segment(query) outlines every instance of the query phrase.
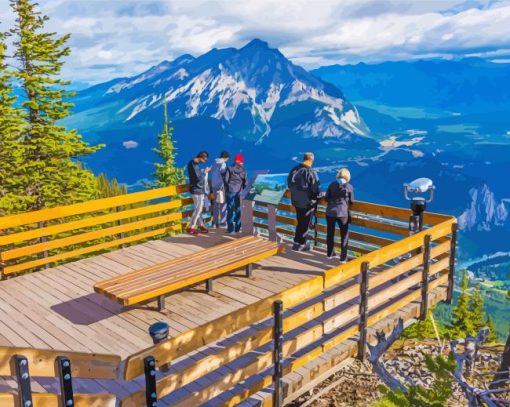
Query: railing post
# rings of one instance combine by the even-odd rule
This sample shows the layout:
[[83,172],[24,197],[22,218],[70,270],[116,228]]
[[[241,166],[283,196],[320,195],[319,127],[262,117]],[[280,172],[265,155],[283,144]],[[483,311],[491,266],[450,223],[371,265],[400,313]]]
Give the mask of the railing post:
[[429,279],[430,253],[431,235],[427,234],[424,238],[423,260],[422,275],[422,282],[421,293],[422,299],[420,313],[420,319],[424,321],[427,317],[428,309],[428,299]]
[[57,361],[58,371],[60,382],[60,390],[61,406],[74,406],[74,396],[72,383],[71,364],[70,360],[64,356],[59,356],[56,361]]
[[[118,237],[118,239],[123,239],[125,236],[123,232],[121,232],[117,235]],[[118,213],[122,211],[122,208],[119,206],[118,205],[115,209],[116,213]],[[122,224],[122,222],[120,219],[116,221],[116,225],[119,226],[123,225]],[[127,245],[123,243],[120,247],[123,248],[127,247],[125,246]]]
[[[45,236],[43,236],[39,238],[39,242],[42,243],[48,242],[47,241],[47,237]],[[44,221],[42,221],[38,223],[38,227],[42,229],[42,227],[43,229],[46,225]],[[47,250],[46,250],[42,252],[42,256],[43,258],[47,258],[49,255]],[[50,266],[49,262],[48,264],[47,262],[44,266],[45,269],[48,269]]]
[[156,362],[154,356],[147,356],[144,360],[145,385],[146,389],[146,407],[157,407],[158,405],[157,401],[156,376]]
[[267,217],[268,236],[269,240],[273,241],[277,241],[276,222],[277,210],[277,206],[268,203],[267,207],[267,211],[268,219]]
[[282,321],[283,307],[283,302],[279,300],[273,303],[274,320],[273,337],[274,346],[273,351],[273,360],[274,368],[273,381],[274,385],[273,402],[273,407],[283,407],[283,370],[282,366],[283,362],[283,325]]
[[453,300],[454,286],[455,262],[456,253],[457,237],[457,232],[458,226],[457,222],[452,224],[451,240],[450,255],[449,266],[448,287],[446,303],[451,304]]
[[361,361],[365,361],[366,357],[367,333],[368,305],[368,282],[369,262],[363,262],[361,265],[360,298],[359,315],[360,313],[359,322],[359,330],[358,353],[358,357]]
[[241,229],[244,234],[250,235],[254,233],[253,216],[253,208],[254,202],[246,199],[242,199],[241,204],[242,205],[241,212]]
[[33,406],[30,375],[29,370],[28,361],[26,357],[17,354],[14,358],[15,367],[18,384],[18,397],[21,407],[29,407]]

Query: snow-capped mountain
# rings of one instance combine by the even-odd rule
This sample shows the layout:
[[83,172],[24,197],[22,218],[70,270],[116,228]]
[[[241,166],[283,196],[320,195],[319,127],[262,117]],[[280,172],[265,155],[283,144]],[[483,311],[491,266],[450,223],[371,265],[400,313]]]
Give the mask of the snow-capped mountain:
[[504,226],[509,216],[508,210],[504,201],[498,201],[487,185],[485,185],[481,188],[473,188],[469,191],[471,199],[469,207],[460,215],[458,219],[461,230],[491,231],[495,227],[500,227]]
[[[172,61],[165,61],[134,77],[117,79],[81,91],[75,101],[74,115],[66,120],[66,125],[76,127],[92,142],[105,142],[108,150],[128,138],[138,143],[140,149],[153,146],[163,119],[162,108],[165,98],[170,117],[176,127],[175,138],[187,155],[197,148],[195,134],[209,134],[214,141],[213,146],[241,149],[259,145],[270,155],[288,160],[306,149],[324,145],[324,141],[340,145],[355,145],[359,148],[376,146],[355,106],[348,102],[339,89],[322,81],[288,60],[276,49],[272,49],[264,41],[254,40],[241,48],[214,49],[199,57],[184,55]],[[299,140],[299,149],[290,151],[289,144]],[[206,141],[204,148],[210,147]]]

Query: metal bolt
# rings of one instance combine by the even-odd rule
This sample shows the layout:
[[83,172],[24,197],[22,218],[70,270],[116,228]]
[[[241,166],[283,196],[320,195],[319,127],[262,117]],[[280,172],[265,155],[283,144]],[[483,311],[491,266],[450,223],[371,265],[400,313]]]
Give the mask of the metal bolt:
[[73,400],[68,400],[66,403],[67,406],[72,406],[73,404]]
[[32,406],[32,402],[30,401],[25,401],[24,405],[25,407],[29,407]]
[[71,375],[69,374],[65,374],[64,376],[64,380],[70,380],[71,379]]
[[69,361],[64,361],[63,364],[64,367],[69,367],[70,365]]
[[151,392],[151,397],[154,398],[158,397],[157,396],[157,395],[154,391],[152,394]]
[[150,366],[155,366],[155,361],[153,360],[150,361]]
[[23,366],[27,365],[27,360],[23,359],[20,361],[21,366]]
[[29,377],[28,372],[27,374],[26,372],[22,374],[22,379],[27,380]]

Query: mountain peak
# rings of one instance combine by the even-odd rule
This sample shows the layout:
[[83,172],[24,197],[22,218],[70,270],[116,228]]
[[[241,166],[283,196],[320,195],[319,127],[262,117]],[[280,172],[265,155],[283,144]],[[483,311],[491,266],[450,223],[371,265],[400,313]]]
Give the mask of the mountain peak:
[[268,42],[255,38],[245,45],[242,49],[252,48],[256,48],[269,49],[269,45]]
[[177,65],[181,65],[181,64],[190,62],[194,60],[196,58],[189,54],[183,54],[175,59],[173,62],[173,64]]

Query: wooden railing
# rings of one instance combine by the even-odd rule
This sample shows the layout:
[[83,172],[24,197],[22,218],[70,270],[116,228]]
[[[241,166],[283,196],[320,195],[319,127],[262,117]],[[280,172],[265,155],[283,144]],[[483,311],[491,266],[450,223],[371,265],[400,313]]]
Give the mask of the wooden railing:
[[181,231],[183,220],[191,214],[191,198],[185,194],[189,188],[185,185],[150,190],[75,204],[8,216],[0,217],[0,277],[46,266],[155,237]]
[[[87,394],[73,392],[73,379],[79,379],[84,378],[100,380],[117,379],[121,360],[120,356],[94,354],[63,351],[55,351],[27,348],[12,348],[0,347],[0,376],[11,376],[17,378],[18,390],[17,394],[10,393],[0,393],[0,406],[5,407],[31,406],[40,407],[66,406],[87,407],[115,407],[117,397],[113,394],[103,393]],[[60,383],[60,393],[38,393],[32,392],[31,383],[31,377],[58,378]]]
[[[145,374],[146,389],[129,394],[121,401],[121,406],[139,406],[170,395],[184,386],[205,377],[205,387],[177,399],[175,405],[198,405],[221,395],[221,405],[234,405],[272,384],[281,398],[281,378],[349,338],[357,338],[357,356],[364,359],[368,337],[368,328],[411,303],[419,300],[421,317],[426,315],[429,293],[441,286],[447,287],[447,300],[452,297],[456,234],[456,219],[450,216],[428,213],[424,215],[425,230],[408,237],[407,223],[410,215],[410,210],[356,201],[352,209],[352,227],[350,247],[357,257],[304,282],[196,328],[189,330],[133,355],[126,360],[122,377],[126,382]],[[189,215],[190,198],[183,197],[187,187],[169,187],[19,215],[0,218],[0,257],[5,275],[23,271],[180,230],[182,220]],[[275,207],[258,202],[251,207],[253,226],[272,237],[292,235],[295,222],[292,208],[287,198]],[[37,370],[41,360],[49,367],[62,352],[46,353],[34,350],[4,349],[0,362],[0,376],[19,373],[12,366],[13,355],[26,355],[34,376],[56,375],[56,370]],[[170,374],[156,375],[157,370],[172,364],[175,360],[192,355],[192,362]],[[324,242],[324,208],[319,206],[315,242],[318,246]],[[14,405],[17,396],[1,394],[0,405]],[[75,368],[88,357],[77,358],[68,352],[64,354]],[[218,368],[231,366],[237,364],[226,374],[214,375]],[[93,395],[84,396],[82,405],[92,405]],[[197,352],[201,347],[216,344],[205,354]],[[97,369],[87,377],[103,378]],[[57,395],[35,396],[56,401]],[[76,377],[87,371],[80,368],[72,375]],[[46,355],[41,359],[31,355]]]
[[[454,260],[450,257],[455,247],[455,218],[431,215],[426,220],[441,222],[421,232],[398,241],[378,241],[384,246],[327,271],[323,275],[312,279],[177,336],[129,357],[126,362],[124,378],[130,380],[145,373],[150,387],[129,396],[122,401],[122,406],[137,406],[142,404],[149,393],[161,398],[201,378],[207,377],[208,385],[175,402],[179,406],[199,405],[220,395],[222,405],[235,405],[258,391],[271,385],[276,376],[274,367],[282,362],[281,376],[290,373],[349,338],[357,336],[359,358],[365,358],[367,339],[367,329],[384,318],[416,300],[421,300],[419,315],[423,317],[429,304],[428,294],[440,286],[447,287],[450,296],[453,283]],[[154,368],[168,365],[175,360],[215,342],[213,351],[195,362],[157,381],[150,371],[144,370],[148,360],[154,362]],[[282,325],[283,336],[279,334],[274,321],[278,321],[278,315],[274,315],[274,305],[281,300],[285,309]],[[209,376],[216,370],[243,359],[242,365],[237,364],[228,374]],[[383,211],[379,206],[379,216],[393,215],[402,217],[407,214],[402,210]],[[273,349],[280,349],[281,361]],[[229,343],[224,347],[218,341]]]

